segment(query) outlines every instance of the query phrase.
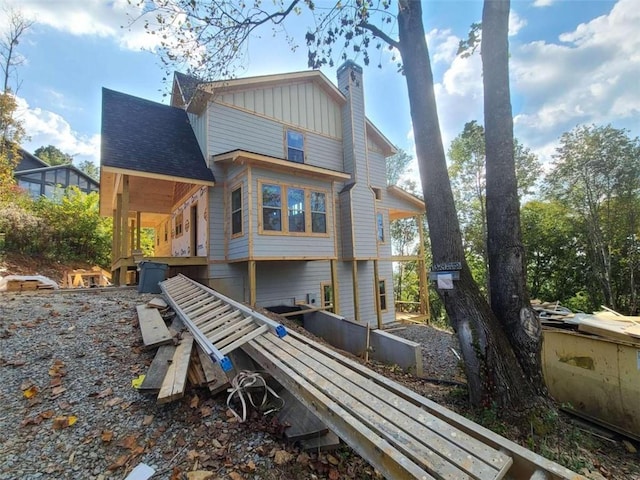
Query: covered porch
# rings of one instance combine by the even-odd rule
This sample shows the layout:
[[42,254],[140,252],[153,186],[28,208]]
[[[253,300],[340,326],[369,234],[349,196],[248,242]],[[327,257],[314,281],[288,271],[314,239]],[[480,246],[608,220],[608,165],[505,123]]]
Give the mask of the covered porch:
[[[402,189],[391,185],[387,190],[390,195],[400,201],[397,205],[389,209],[389,223],[407,219],[413,219],[418,238],[417,255],[396,254],[392,256],[390,260],[401,265],[401,270],[406,263],[415,262],[418,276],[419,288],[419,301],[414,301],[395,299],[395,309],[396,321],[410,323],[428,323],[430,319],[429,292],[428,278],[425,261],[425,251],[424,246],[425,232],[424,228],[425,206],[424,202],[420,199]],[[395,271],[394,273],[394,294],[395,290]]]

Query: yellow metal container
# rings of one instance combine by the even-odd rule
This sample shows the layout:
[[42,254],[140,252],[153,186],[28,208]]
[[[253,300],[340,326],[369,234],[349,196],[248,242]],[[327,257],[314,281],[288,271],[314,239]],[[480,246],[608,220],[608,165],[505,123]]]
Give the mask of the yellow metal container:
[[640,441],[640,343],[629,337],[629,342],[604,338],[571,331],[550,328],[543,331],[542,361],[543,373],[549,392],[556,401],[569,404],[577,413],[634,438]]

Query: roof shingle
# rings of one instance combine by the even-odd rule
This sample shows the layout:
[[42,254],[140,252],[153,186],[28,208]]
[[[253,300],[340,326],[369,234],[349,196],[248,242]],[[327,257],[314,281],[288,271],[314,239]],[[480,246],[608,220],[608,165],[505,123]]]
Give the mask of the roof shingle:
[[184,110],[103,88],[102,119],[101,165],[111,167],[183,178],[214,182],[213,173],[208,167],[189,122],[188,116]]

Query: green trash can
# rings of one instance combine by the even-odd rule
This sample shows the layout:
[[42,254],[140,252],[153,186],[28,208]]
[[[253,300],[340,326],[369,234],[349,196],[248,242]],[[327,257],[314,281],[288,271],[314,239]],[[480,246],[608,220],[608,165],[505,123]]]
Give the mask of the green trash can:
[[139,264],[140,273],[138,287],[138,293],[161,293],[159,283],[165,280],[166,272],[168,268],[167,264],[148,261],[144,261]]

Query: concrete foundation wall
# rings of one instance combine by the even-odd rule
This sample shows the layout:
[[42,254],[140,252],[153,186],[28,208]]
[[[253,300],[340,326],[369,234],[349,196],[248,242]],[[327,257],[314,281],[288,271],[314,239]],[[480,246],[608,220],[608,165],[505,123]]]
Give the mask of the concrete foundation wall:
[[[349,352],[358,356],[363,356],[366,348],[367,341],[366,337],[367,331],[366,325],[354,322],[328,312],[317,311],[303,315],[303,325],[305,329],[322,338],[335,347]],[[370,333],[370,349],[369,358],[388,364],[394,364],[418,376],[423,376],[422,356],[420,344],[403,339],[386,332],[372,329]]]

